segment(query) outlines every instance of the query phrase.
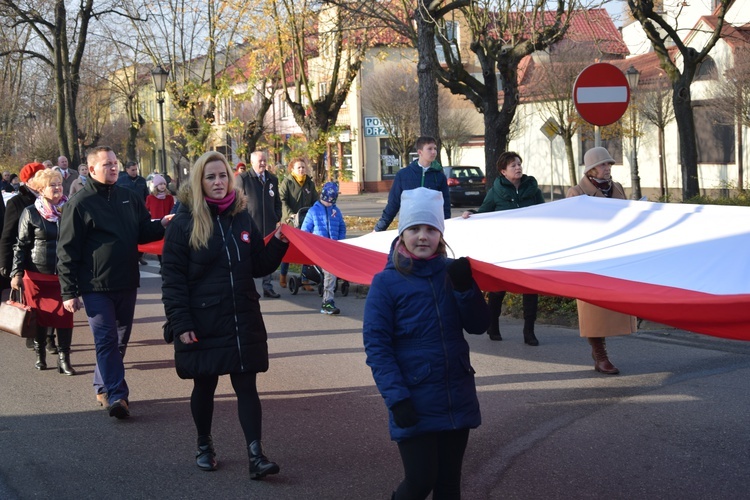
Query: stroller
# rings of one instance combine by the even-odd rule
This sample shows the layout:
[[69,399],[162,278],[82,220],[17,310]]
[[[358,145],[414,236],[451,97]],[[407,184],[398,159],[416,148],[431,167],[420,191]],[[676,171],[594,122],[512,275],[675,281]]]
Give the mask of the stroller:
[[[306,286],[312,286],[317,288],[319,296],[323,296],[324,275],[321,267],[317,265],[303,265],[300,274],[296,276],[290,273],[288,280],[288,288],[292,295],[296,295],[300,289]],[[297,212],[292,218],[292,223],[295,228],[300,229],[310,207],[304,207]],[[334,291],[339,290],[342,296],[348,295],[350,285],[348,281],[337,279],[336,285]]]

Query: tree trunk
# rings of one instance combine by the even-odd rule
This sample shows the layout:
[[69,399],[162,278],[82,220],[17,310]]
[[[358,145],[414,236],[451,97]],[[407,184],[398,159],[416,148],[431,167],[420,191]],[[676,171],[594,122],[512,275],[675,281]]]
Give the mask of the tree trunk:
[[498,176],[498,172],[496,167],[500,154],[506,150],[507,144],[507,133],[501,133],[503,125],[500,112],[496,107],[488,106],[492,109],[485,109],[484,115],[485,133],[485,158],[486,190],[488,191],[492,188],[494,181]]
[[427,20],[431,18],[423,1],[420,0],[418,9],[415,16],[417,27],[417,35],[418,63],[417,70],[419,87],[420,135],[436,138],[439,152],[441,148],[438,115],[438,90],[436,76],[434,69],[437,63],[437,58],[435,50],[435,37],[434,24]]
[[684,200],[698,196],[700,192],[697,164],[698,160],[698,155],[696,141],[696,133],[689,83],[682,81],[685,79],[684,75],[673,85],[673,107],[678,128],[682,181],[682,195]]
[[667,178],[665,156],[664,135],[664,127],[659,127],[658,132],[658,147],[659,157],[660,179],[660,188],[662,197],[662,201],[668,201],[668,197],[667,186],[666,182]]

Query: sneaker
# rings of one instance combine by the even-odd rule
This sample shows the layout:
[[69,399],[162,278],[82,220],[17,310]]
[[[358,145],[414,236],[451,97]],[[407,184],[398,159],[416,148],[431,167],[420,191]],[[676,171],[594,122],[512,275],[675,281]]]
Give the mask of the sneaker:
[[323,302],[319,313],[331,315],[336,315],[340,314],[340,310],[336,307],[333,301]]
[[97,393],[96,395],[96,399],[99,405],[105,408],[105,409],[109,409],[108,397],[107,393]]
[[114,417],[118,419],[124,419],[129,418],[130,414],[127,401],[120,399],[112,403],[109,409],[109,416]]
[[144,266],[148,265],[148,263],[144,258],[140,258],[139,262],[140,264],[140,265]]

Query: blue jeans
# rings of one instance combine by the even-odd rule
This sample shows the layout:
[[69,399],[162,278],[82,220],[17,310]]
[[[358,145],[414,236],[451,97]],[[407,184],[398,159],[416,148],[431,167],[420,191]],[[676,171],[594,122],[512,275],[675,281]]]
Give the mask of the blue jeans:
[[120,399],[128,400],[129,392],[125,377],[123,358],[131,332],[137,293],[136,289],[116,292],[88,293],[82,296],[89,324],[93,334],[96,350],[96,364],[94,376],[94,387],[97,393],[107,393],[110,403]]
[[288,272],[289,267],[289,263],[286,262],[282,262],[280,265],[280,274],[282,275],[286,275]]

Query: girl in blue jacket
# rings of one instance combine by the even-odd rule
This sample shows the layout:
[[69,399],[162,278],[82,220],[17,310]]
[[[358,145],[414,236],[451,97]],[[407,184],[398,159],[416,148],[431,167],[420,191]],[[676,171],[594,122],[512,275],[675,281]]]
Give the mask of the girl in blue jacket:
[[442,236],[444,226],[442,193],[425,187],[402,192],[398,237],[394,242],[385,269],[374,277],[368,296],[364,318],[364,345],[375,382],[389,410],[389,426],[391,437],[397,443],[404,467],[405,477],[392,497],[396,499],[425,499],[432,491],[435,498],[460,498],[461,467],[470,429],[479,427],[481,419],[469,349],[463,333],[483,334],[489,325],[489,313],[481,292],[472,277],[469,261],[464,258],[453,260],[446,257],[446,244]]

